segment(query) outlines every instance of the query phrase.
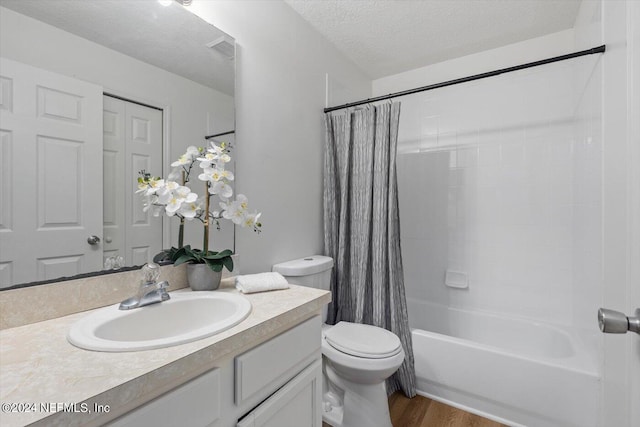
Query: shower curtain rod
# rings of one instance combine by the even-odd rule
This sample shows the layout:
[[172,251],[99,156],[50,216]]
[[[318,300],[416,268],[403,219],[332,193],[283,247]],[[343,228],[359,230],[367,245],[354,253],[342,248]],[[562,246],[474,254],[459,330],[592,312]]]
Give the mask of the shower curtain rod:
[[231,131],[224,132],[211,135],[205,136],[206,141],[207,140],[216,137],[228,135],[236,133],[235,132],[235,130],[231,130]]
[[458,84],[472,81],[533,67],[561,61],[587,55],[599,53],[604,53],[606,49],[606,45],[602,45],[593,48],[568,54],[501,69],[447,81],[407,90],[393,93],[350,103],[339,106],[325,108],[324,111],[326,113],[355,106],[386,100],[398,97]]

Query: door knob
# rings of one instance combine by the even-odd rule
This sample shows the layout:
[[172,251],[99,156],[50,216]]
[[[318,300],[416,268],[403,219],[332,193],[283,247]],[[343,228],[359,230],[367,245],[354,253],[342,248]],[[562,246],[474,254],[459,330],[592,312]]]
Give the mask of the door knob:
[[88,244],[92,245],[96,245],[100,242],[100,238],[98,236],[92,235],[87,238],[87,240]]
[[623,313],[612,310],[600,308],[598,311],[598,321],[600,329],[603,333],[625,333],[628,331],[634,332],[640,334],[640,309],[636,309],[635,313],[635,317],[628,317]]

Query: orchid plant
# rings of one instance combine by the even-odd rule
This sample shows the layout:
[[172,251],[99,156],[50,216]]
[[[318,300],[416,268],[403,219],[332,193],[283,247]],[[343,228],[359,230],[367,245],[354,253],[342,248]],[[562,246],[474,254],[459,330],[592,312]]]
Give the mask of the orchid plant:
[[[259,221],[261,213],[248,211],[248,198],[239,193],[235,200],[231,200],[233,190],[229,183],[235,179],[233,173],[225,168],[230,161],[230,144],[209,142],[208,148],[189,146],[184,154],[171,164],[173,169],[166,179],[155,177],[143,170],[139,172],[138,191],[143,197],[143,211],[151,211],[154,216],[165,214],[169,217],[178,217],[180,221],[178,246],[165,251],[160,255],[173,261],[175,266],[186,262],[197,263],[206,263],[213,271],[220,271],[224,265],[230,272],[233,268],[232,251],[228,249],[219,252],[209,251],[209,226],[214,223],[220,229],[220,220],[225,219],[243,227],[251,228],[256,232],[260,232],[262,225]],[[203,250],[191,249],[190,245],[184,246],[184,231],[185,221],[200,220],[204,226],[203,235]],[[197,179],[202,182],[205,191],[201,197],[188,186],[196,162],[200,169]],[[211,211],[213,197],[219,198],[218,207]]]

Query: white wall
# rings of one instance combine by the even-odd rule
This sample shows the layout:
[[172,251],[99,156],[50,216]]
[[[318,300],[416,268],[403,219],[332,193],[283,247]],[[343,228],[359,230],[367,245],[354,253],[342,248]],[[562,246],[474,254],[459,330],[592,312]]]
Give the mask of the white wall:
[[574,51],[574,40],[573,29],[560,32],[489,50],[446,61],[375,80],[372,84],[372,96],[377,96],[463,77],[530,62],[568,53]]
[[350,99],[367,98],[370,94],[370,80],[287,5],[280,1],[214,1],[194,0],[190,10],[234,37],[238,47],[236,80],[237,190],[247,196],[252,207],[263,212],[263,232],[258,236],[243,228],[236,231],[236,248],[240,256],[240,269],[242,273],[270,270],[271,265],[277,262],[323,252],[322,211],[322,171],[324,136],[323,109],[327,95],[325,91],[326,74],[334,83],[330,101],[338,103]]
[[[204,135],[234,129],[234,99],[230,96],[74,35],[5,8],[0,8],[0,51],[3,56],[34,66],[103,86],[105,92],[170,110],[170,120],[168,124],[169,134],[170,158],[164,160],[165,171],[169,171],[169,164],[185,151],[188,145],[205,145]],[[187,233],[187,242],[201,247],[202,226],[193,223]],[[233,243],[233,227],[226,227],[226,233],[219,238],[225,247],[231,247]],[[172,234],[171,243],[177,244],[177,220],[173,219],[170,228]],[[220,245],[213,231],[216,248]],[[163,171],[151,171],[159,176]]]

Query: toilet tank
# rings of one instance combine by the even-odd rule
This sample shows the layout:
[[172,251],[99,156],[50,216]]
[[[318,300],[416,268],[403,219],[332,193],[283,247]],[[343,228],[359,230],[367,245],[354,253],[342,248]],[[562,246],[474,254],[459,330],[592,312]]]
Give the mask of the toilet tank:
[[330,284],[331,270],[333,266],[333,259],[327,256],[315,255],[277,264],[272,267],[272,271],[282,274],[290,284],[298,285],[326,290],[330,290]]

